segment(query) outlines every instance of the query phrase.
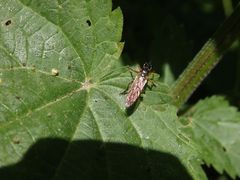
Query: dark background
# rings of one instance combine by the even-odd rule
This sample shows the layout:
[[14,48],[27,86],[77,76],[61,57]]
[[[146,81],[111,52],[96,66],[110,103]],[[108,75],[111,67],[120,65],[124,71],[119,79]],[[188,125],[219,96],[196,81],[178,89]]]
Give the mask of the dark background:
[[[153,65],[155,71],[162,75],[162,66],[166,63],[170,64],[172,70],[176,79],[204,44],[224,21],[226,17],[223,5],[221,0],[187,0],[183,1],[175,0],[113,0],[113,4],[114,8],[120,6],[123,12],[124,20],[123,36],[122,40],[125,44],[124,50],[122,56],[124,63],[129,65],[137,63],[142,64],[146,61],[150,61]],[[219,63],[198,88],[191,97],[188,102],[189,105],[196,103],[200,99],[213,95],[224,95],[231,103],[239,108],[240,104],[240,50],[237,40]],[[209,178],[209,179],[230,178],[226,175],[220,176],[213,168],[204,166]],[[234,8],[239,1],[235,0],[231,2]]]
[[[124,19],[123,38],[125,45],[122,57],[125,64],[132,64],[136,63],[141,64],[147,61],[152,63],[155,71],[161,75],[163,64],[169,63],[176,79],[204,44],[213,34],[226,18],[223,5],[221,0],[188,0],[184,1],[174,0],[118,0],[113,0],[113,4],[114,8],[120,6],[123,12]],[[196,103],[200,99],[216,94],[226,96],[232,104],[238,107],[240,106],[240,96],[239,92],[240,86],[240,49],[238,43],[236,42],[216,67],[204,81],[201,86],[197,89],[188,102],[190,104]],[[239,1],[236,0],[232,2],[234,8]]]

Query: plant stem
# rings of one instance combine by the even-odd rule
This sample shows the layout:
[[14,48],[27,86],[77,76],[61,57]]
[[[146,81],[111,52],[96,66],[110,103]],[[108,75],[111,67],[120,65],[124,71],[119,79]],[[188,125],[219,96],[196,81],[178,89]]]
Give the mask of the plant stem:
[[231,15],[215,33],[212,38],[209,39],[183,72],[177,80],[173,85],[171,93],[172,93],[174,99],[174,103],[178,108],[185,103],[194,91],[200,84],[207,75],[215,66],[219,61],[223,55],[226,51],[238,37],[240,34],[240,3]]

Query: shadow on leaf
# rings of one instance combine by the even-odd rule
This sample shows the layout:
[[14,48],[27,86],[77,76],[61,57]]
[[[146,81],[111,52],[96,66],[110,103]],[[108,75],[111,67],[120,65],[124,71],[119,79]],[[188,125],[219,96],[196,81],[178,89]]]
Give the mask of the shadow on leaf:
[[19,180],[42,179],[46,180],[51,179],[82,179],[86,180],[95,179],[139,179],[176,179],[180,177],[183,179],[191,179],[191,177],[179,160],[172,155],[151,150],[146,150],[133,146],[115,143],[103,143],[100,141],[87,141],[89,140],[69,142],[61,139],[42,139],[32,146],[24,156],[22,160],[16,164],[0,168],[0,179],[5,180],[5,179],[12,180],[10,179]]

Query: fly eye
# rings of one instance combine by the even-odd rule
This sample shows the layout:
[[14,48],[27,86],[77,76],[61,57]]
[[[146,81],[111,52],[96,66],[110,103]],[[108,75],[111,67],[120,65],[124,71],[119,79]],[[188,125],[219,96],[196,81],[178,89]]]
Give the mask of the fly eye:
[[151,71],[152,69],[152,65],[147,63],[146,62],[143,66],[143,70],[144,69],[148,71]]
[[144,69],[149,69],[149,64],[148,63],[144,63],[143,68]]

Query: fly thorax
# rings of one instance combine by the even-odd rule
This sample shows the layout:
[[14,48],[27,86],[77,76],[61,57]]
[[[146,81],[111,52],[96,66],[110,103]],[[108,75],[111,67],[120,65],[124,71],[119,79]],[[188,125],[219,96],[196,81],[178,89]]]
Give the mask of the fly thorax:
[[149,73],[147,71],[143,70],[141,74],[141,77],[147,77],[145,76]]

